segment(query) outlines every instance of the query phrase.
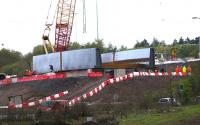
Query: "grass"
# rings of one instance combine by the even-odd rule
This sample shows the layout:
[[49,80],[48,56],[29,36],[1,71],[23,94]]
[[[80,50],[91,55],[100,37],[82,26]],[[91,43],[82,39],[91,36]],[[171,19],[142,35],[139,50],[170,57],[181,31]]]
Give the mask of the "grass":
[[166,113],[148,114],[132,114],[130,115],[126,118],[120,120],[120,125],[158,125],[166,123],[175,122],[181,120],[189,119],[194,117],[196,116],[200,116],[200,105],[194,105],[192,106],[187,106],[182,108],[182,110],[175,112]]

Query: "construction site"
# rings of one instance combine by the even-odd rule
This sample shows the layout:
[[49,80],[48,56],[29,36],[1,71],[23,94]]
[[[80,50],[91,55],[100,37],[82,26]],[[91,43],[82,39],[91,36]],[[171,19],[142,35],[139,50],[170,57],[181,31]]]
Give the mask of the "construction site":
[[[183,104],[179,103],[175,104],[172,100],[168,102],[175,105],[161,104],[157,101],[165,97],[171,99],[179,97],[180,103],[184,95],[183,88],[177,89],[181,92],[176,94],[174,88],[180,80],[189,79],[192,71],[187,68],[187,71],[177,70],[177,67],[195,65],[199,66],[200,62],[200,58],[192,59],[178,60],[176,57],[176,50],[173,50],[171,58],[158,61],[158,55],[153,47],[111,52],[107,53],[101,53],[99,48],[89,48],[73,50],[69,50],[70,40],[72,32],[76,4],[76,0],[59,0],[57,4],[56,14],[52,16],[49,11],[44,31],[42,35],[43,48],[46,54],[33,56],[32,61],[32,70],[27,70],[25,76],[7,75],[4,73],[0,73],[0,125],[121,125],[120,119],[127,118],[130,112],[163,112],[179,111],[179,108],[173,108]],[[50,40],[50,34],[54,28],[55,40]],[[54,19],[55,26],[48,21],[51,15]],[[53,44],[51,41],[55,41]]]

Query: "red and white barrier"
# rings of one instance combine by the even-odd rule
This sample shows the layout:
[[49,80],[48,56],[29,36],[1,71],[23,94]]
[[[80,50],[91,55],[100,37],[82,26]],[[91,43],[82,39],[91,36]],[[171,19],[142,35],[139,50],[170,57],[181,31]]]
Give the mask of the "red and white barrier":
[[68,91],[63,91],[65,92],[61,92],[54,95],[49,96],[39,100],[32,102],[28,102],[30,103],[25,102],[21,104],[12,105],[6,106],[0,106],[0,109],[4,109],[8,108],[12,109],[21,108],[26,108],[35,106],[44,102],[54,100],[61,97],[66,96],[64,95],[68,94]]
[[18,83],[32,81],[42,80],[53,79],[65,78],[70,77],[88,76],[89,77],[101,77],[102,75],[102,73],[98,72],[89,72],[89,73],[86,71],[75,71],[73,72],[69,72],[55,73],[51,73],[39,75],[27,76],[16,78],[7,78],[3,80],[0,80],[0,86],[3,85],[8,85],[12,83]]
[[155,76],[153,77],[158,76],[185,76],[187,75],[180,72],[178,73],[172,72],[166,73],[168,72],[163,73],[159,72],[134,72],[132,73],[127,74],[129,75],[120,76],[115,78],[111,78],[103,82],[97,87],[90,91],[78,97],[76,97],[69,101],[68,104],[70,106],[74,105],[76,102],[77,104],[77,102],[92,96],[96,94],[100,91],[107,86],[111,84],[114,84],[118,82],[123,81],[130,79],[132,79],[134,77],[138,77],[142,76],[140,77],[147,76]]
[[12,81],[12,79],[11,78],[7,78],[3,80],[0,80],[0,85],[6,85],[11,83]]
[[[180,72],[178,73],[172,72],[166,73],[168,72],[163,73],[159,72],[134,72],[126,75],[120,76],[115,78],[111,78],[103,82],[98,86],[92,90],[81,95],[81,96],[73,98],[73,99],[68,102],[68,105],[71,106],[82,100],[92,96],[96,94],[106,87],[107,86],[111,84],[114,84],[119,82],[122,81],[128,80],[134,78],[132,77],[154,76],[152,77],[159,76],[185,76],[187,75]],[[53,100],[63,96],[67,94],[68,92],[69,91],[65,91],[54,95],[53,96],[49,96],[47,97],[34,102],[25,103],[16,105],[4,106],[0,106],[0,108],[15,108],[30,107],[38,105],[36,104],[41,104],[43,102]]]
[[51,79],[66,78],[66,73],[49,73],[51,74],[36,75],[31,76],[27,76],[16,78],[9,78],[2,80],[0,80],[0,85],[7,85],[13,83],[27,82],[29,81],[44,80]]

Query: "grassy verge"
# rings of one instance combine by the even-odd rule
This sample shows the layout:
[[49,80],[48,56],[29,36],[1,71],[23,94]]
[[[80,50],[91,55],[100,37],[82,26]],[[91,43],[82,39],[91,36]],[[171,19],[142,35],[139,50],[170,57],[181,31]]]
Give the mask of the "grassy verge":
[[182,107],[182,110],[175,112],[166,113],[150,114],[136,114],[138,115],[132,114],[130,115],[126,118],[120,120],[120,125],[157,125],[166,123],[175,122],[181,120],[189,119],[198,116],[200,116],[200,105],[192,105],[194,106],[190,106]]

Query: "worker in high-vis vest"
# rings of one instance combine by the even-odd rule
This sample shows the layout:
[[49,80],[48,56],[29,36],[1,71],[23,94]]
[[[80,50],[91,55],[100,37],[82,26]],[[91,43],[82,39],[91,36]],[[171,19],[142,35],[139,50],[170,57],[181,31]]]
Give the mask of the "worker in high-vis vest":
[[182,69],[180,69],[182,68],[177,65],[177,67],[175,69],[176,74],[179,74],[177,73],[181,72]]
[[192,69],[190,66],[191,65],[188,65],[187,70],[187,74],[190,75],[191,75]]
[[187,69],[185,65],[182,67],[182,72],[185,76],[187,72]]

